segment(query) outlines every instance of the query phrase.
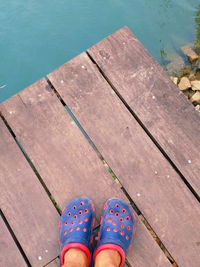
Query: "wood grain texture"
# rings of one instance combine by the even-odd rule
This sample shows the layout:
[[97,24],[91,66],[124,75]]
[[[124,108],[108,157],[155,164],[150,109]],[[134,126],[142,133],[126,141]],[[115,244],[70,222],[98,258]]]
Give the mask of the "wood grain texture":
[[40,174],[51,193],[59,204],[62,210],[67,202],[73,198],[85,195],[91,198],[97,206],[97,214],[99,219],[102,207],[107,199],[116,195],[125,198],[119,186],[110,176],[91,147],[65,109],[47,83],[46,80],[43,79],[3,103],[0,109],[33,163]]
[[1,216],[0,218],[0,239],[1,237],[0,246],[0,266],[3,267],[14,267],[12,266],[19,267],[23,267],[27,266],[27,265],[22,256],[12,237],[3,220]]
[[199,157],[200,143],[199,133],[200,131],[200,114],[195,110],[193,106],[173,83],[164,71],[148,53],[137,39],[133,35],[126,26],[125,27],[94,46],[88,50],[89,54],[97,63],[105,75],[123,98],[149,131],[182,173],[200,197],[200,181],[199,177],[200,171],[200,161]]
[[[116,196],[123,199],[126,199],[120,188],[119,184],[113,181],[110,175],[106,170],[94,151],[68,114],[65,109],[56,96],[50,89],[46,81],[42,80],[23,91],[18,95],[13,97],[1,105],[0,109],[15,133],[20,142],[23,146],[39,172],[48,188],[59,205],[63,208],[67,201],[73,198],[81,195],[85,195],[92,199],[96,207],[97,217],[99,218],[104,203],[108,198]],[[162,266],[169,266],[168,260],[145,228],[143,224],[138,223],[138,231],[142,233],[138,236],[136,236],[137,240],[134,247],[134,261],[142,264],[139,266],[158,266],[158,262],[162,262]]]
[[91,138],[116,174],[120,179],[123,185],[149,222],[164,244],[178,263],[182,266],[198,266],[199,262],[199,248],[198,244],[200,237],[200,215],[199,204],[192,194],[168,162],[153,143],[116,95],[87,55],[83,53],[62,66],[47,76],[50,80]]
[[58,255],[56,232],[57,230],[58,214],[52,203],[32,170],[7,129],[1,118],[0,119],[0,206],[10,225],[29,260],[32,266],[42,266]]

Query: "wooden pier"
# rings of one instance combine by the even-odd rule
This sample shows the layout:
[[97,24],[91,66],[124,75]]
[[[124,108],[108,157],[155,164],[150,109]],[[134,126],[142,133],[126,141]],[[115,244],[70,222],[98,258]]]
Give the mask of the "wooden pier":
[[86,52],[79,55],[31,86],[6,101],[0,105],[0,203],[1,213],[0,232],[1,236],[0,251],[0,267],[44,266],[53,267],[59,266],[58,228],[59,210],[72,198],[84,195],[92,199],[96,205],[97,227],[104,202],[109,198],[116,196],[130,202],[138,215],[137,230],[133,247],[127,258],[127,266],[142,267],[168,266],[200,267],[200,209],[199,205],[200,185],[200,114],[172,82],[162,68],[157,64],[127,27],[125,27],[95,45]]

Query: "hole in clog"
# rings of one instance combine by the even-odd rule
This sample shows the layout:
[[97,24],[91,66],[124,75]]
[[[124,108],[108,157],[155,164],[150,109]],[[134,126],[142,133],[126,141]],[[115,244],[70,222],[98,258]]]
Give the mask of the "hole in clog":
[[116,202],[115,207],[119,207],[119,204],[117,203]]
[[88,213],[88,209],[85,209],[84,212],[87,213]]
[[115,216],[119,216],[119,213],[117,212],[116,211]]
[[117,224],[114,220],[112,223],[113,225],[117,225]]
[[74,204],[73,209],[76,209],[76,206]]
[[69,223],[66,221],[63,223],[66,225]]
[[124,224],[121,224],[120,226],[123,230],[125,226],[124,225]]
[[122,211],[123,213],[126,212],[126,209],[123,208]]
[[129,236],[126,235],[126,240],[129,240]]
[[81,220],[77,223],[82,224],[84,222]]
[[110,228],[107,228],[106,231],[109,232],[110,230]]
[[112,209],[111,208],[110,213],[113,213],[115,211]]
[[113,229],[114,232],[118,232],[118,229],[116,228]]
[[76,219],[78,216],[76,215],[72,216]]
[[71,224],[74,225],[74,221],[71,221]]
[[80,231],[80,227],[76,227],[77,232],[79,229]]
[[85,228],[83,228],[83,232],[87,232],[87,229]]
[[64,235],[68,234],[67,233],[67,231],[64,231]]
[[82,214],[82,210],[78,210],[80,211],[77,213]]
[[123,230],[122,232],[121,230],[120,235],[122,235],[123,237],[124,234]]
[[131,230],[131,226],[127,226],[127,229],[130,230]]
[[130,220],[130,216],[128,216],[127,215],[126,220]]
[[87,222],[88,220],[87,216],[86,218],[85,216],[84,221]]
[[67,215],[70,216],[71,214],[71,212],[68,212]]
[[120,217],[119,221],[120,219],[120,221],[124,221],[124,218]]
[[112,218],[108,218],[107,222],[108,220],[108,222],[112,222]]
[[81,200],[80,205],[84,205],[84,201],[82,201]]

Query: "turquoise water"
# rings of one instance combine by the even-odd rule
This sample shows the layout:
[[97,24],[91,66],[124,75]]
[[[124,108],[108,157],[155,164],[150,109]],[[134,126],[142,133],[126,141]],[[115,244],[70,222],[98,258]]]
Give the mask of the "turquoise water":
[[153,56],[157,60],[162,63],[162,50],[166,53],[177,53],[180,46],[195,40],[196,32],[196,27],[195,22],[196,12],[200,9],[199,0],[86,0],[44,0],[40,1],[36,0],[0,0],[0,103],[4,100],[33,83],[62,64],[102,39],[113,32],[126,25],[131,29]]

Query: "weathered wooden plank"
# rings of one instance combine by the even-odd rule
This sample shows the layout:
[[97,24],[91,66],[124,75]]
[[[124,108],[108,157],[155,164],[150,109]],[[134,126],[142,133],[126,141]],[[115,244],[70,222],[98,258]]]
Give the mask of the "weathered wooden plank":
[[25,158],[7,129],[1,118],[0,119],[0,197],[0,206],[10,225],[22,247],[30,262],[34,266],[42,266],[47,262],[56,257],[58,253],[56,233],[57,231],[58,214],[50,200]]
[[196,111],[192,105],[172,82],[163,70],[148,53],[137,39],[132,34],[127,27],[125,27],[102,41],[88,50],[89,54],[97,63],[105,75],[139,118],[160,145],[182,173],[197,193],[200,195],[200,181],[199,177],[200,169],[200,162],[199,158],[200,142],[199,134],[200,130],[200,114]]
[[182,266],[198,266],[199,260],[199,248],[198,244],[200,237],[199,226],[200,228],[200,216],[199,203],[174,170],[119,99],[92,62],[86,54],[82,54],[62,66],[48,76],[51,82],[80,122],[83,127],[95,143],[100,152],[107,160],[109,164],[120,179],[129,194],[141,210],[155,231],[178,263]]
[[3,267],[14,267],[12,266],[19,267],[23,267],[27,266],[27,265],[16,245],[3,220],[1,216],[0,219],[0,235],[1,239],[0,246],[0,266]]
[[[56,96],[50,89],[46,81],[42,80],[23,91],[18,95],[10,99],[3,104],[0,109],[36,167],[50,191],[59,205],[63,207],[68,200],[81,195],[85,195],[89,197],[93,200],[96,207],[97,215],[99,216],[105,201],[109,198],[115,196],[126,199],[120,188],[119,184],[113,181],[94,151],[68,114],[65,109]],[[134,248],[134,261],[138,262],[142,262],[142,266],[156,266],[161,261],[164,267],[169,265],[167,259],[147,231],[143,224],[138,223],[138,228],[141,233],[137,238]]]

